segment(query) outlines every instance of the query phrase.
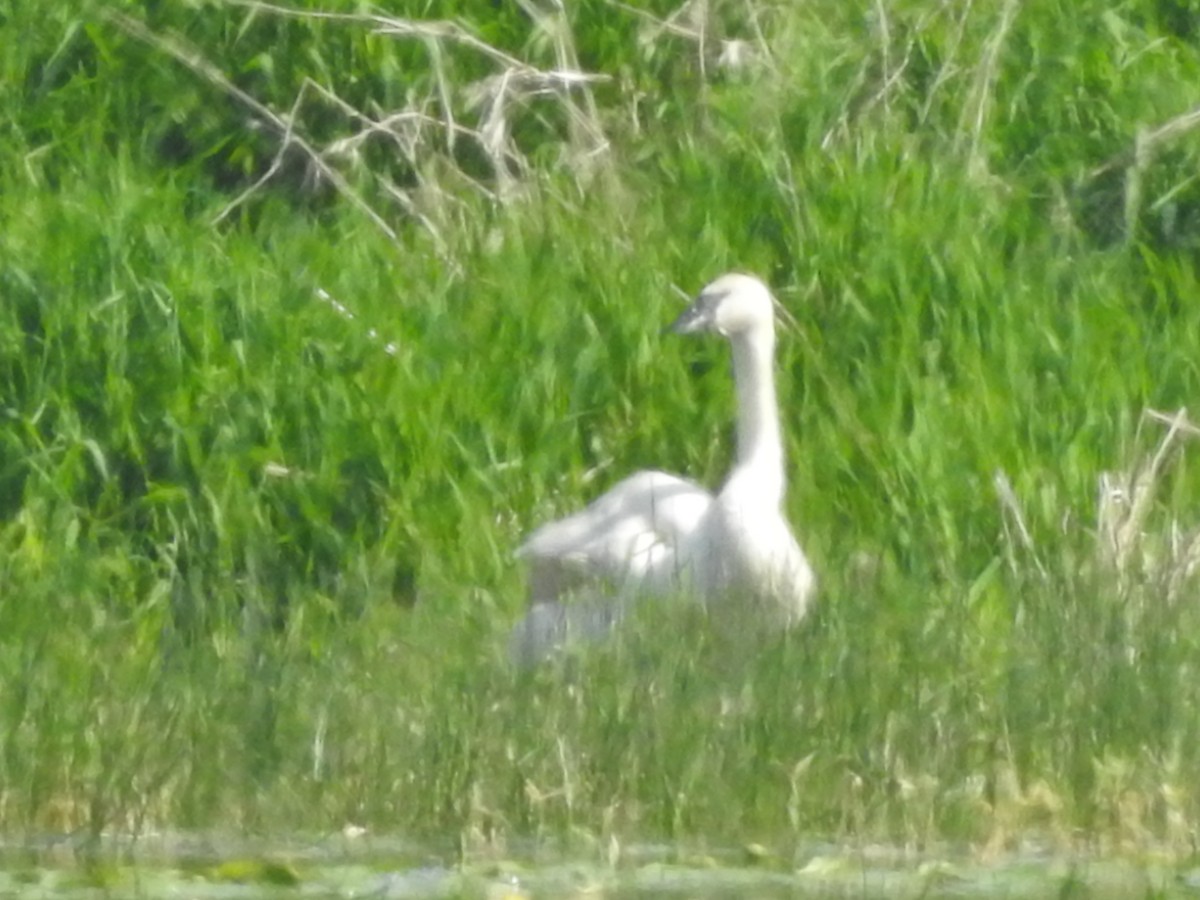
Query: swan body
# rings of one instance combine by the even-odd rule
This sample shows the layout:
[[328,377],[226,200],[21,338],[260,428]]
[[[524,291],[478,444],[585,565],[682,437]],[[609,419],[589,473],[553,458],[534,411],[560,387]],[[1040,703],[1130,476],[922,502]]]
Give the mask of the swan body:
[[538,528],[517,551],[517,556],[528,561],[530,566],[531,596],[536,600],[556,599],[578,583],[602,579],[614,585],[636,586],[649,579],[659,578],[675,567],[677,552],[688,544],[714,501],[712,495],[697,483],[661,471],[643,471],[626,478],[580,512]]
[[745,612],[772,627],[788,628],[803,618],[816,588],[815,575],[783,514],[782,505],[786,485],[781,430],[773,375],[774,315],[771,293],[761,281],[749,275],[727,274],[710,283],[669,329],[680,334],[715,332],[730,340],[738,405],[736,463],[716,496],[688,479],[658,471],[645,471],[629,476],[578,513],[539,527],[516,552],[529,565],[531,609],[513,631],[509,650],[518,662],[533,663],[571,641],[602,639],[622,617],[631,603],[643,597],[685,592],[711,608],[739,602],[749,607]]

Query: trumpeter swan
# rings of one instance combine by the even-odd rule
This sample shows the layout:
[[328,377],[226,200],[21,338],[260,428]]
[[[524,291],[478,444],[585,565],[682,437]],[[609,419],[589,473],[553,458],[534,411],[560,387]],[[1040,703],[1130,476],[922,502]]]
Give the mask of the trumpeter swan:
[[749,604],[745,613],[776,627],[788,627],[803,618],[816,586],[815,575],[781,511],[785,485],[783,445],[773,374],[774,316],[772,295],[760,279],[745,274],[727,274],[710,283],[669,328],[681,335],[714,331],[730,340],[737,400],[737,457],[733,469],[715,496],[693,481],[658,471],[643,471],[626,478],[580,512],[538,528],[516,552],[529,565],[531,609],[511,633],[510,650],[515,661],[533,663],[570,641],[603,637],[622,616],[630,602],[648,596],[686,592],[712,608],[724,602]]

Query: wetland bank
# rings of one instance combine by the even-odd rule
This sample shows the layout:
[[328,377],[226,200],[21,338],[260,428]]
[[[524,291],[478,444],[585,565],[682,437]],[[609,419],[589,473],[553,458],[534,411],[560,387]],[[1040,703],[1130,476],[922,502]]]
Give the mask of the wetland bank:
[[[1165,0],[1023,4],[726,2],[438,4],[368,17],[358,8],[225,3],[37,8],[0,0],[0,104],[0,534],[0,834],[36,855],[6,873],[86,870],[75,856],[42,858],[39,841],[103,843],[158,834],[321,835],[359,829],[436,849],[384,868],[473,874],[508,858],[582,865],[612,891],[627,873],[711,856],[719,869],[798,879],[816,861],[885,846],[917,866],[1033,865],[1056,878],[1081,859],[1149,876],[1143,893],[1189,889],[1200,806],[1200,599],[1194,575],[1200,509],[1191,419],[1200,385],[1196,257],[1200,225],[1193,87],[1200,67],[1193,10]],[[735,654],[739,636],[669,604],[641,609],[619,639],[557,665],[512,671],[505,636],[524,611],[525,581],[512,553],[534,526],[579,508],[631,471],[667,466],[712,488],[730,465],[733,394],[722,347],[665,340],[658,331],[709,278],[733,269],[761,274],[785,310],[775,365],[788,464],[787,513],[822,588],[803,627]],[[629,848],[675,848],[644,862]]]

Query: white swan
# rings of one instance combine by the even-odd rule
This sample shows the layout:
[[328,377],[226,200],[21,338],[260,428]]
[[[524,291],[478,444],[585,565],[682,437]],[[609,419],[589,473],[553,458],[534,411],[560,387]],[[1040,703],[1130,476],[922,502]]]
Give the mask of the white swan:
[[773,300],[767,287],[755,277],[728,273],[709,284],[669,329],[682,334],[715,331],[731,341],[738,409],[736,465],[715,497],[695,482],[659,471],[643,471],[626,478],[580,512],[538,528],[516,553],[529,564],[531,609],[512,631],[510,653],[518,663],[534,663],[568,642],[605,636],[632,601],[647,596],[686,591],[713,608],[724,601],[751,605],[745,612],[775,627],[789,627],[804,617],[816,586],[815,575],[781,511],[785,485],[782,439],[773,374],[774,334]]

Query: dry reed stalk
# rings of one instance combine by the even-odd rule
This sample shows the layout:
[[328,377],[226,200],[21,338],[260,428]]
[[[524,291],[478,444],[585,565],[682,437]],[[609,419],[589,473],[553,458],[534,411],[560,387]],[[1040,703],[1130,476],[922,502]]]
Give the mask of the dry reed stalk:
[[[442,20],[418,21],[383,15],[300,10],[258,0],[225,0],[230,5],[269,15],[339,22],[367,27],[376,34],[421,40],[429,50],[433,85],[429,96],[416,99],[409,107],[376,117],[355,108],[330,89],[306,77],[287,113],[279,114],[238,87],[199,52],[177,36],[156,34],[136,19],[115,11],[105,15],[121,29],[177,60],[246,107],[279,136],[279,147],[267,170],[223,209],[214,222],[219,222],[250,199],[280,171],[289,150],[301,152],[314,178],[328,182],[395,242],[400,238],[379,209],[353,187],[340,166],[356,166],[361,160],[361,149],[371,138],[389,140],[427,198],[442,212],[453,203],[453,192],[427,176],[428,163],[439,155],[450,160],[448,168],[462,184],[494,201],[511,198],[514,184],[530,172],[530,164],[512,139],[512,112],[540,97],[553,97],[566,120],[574,167],[590,166],[609,148],[590,87],[607,76],[581,72],[562,8],[544,12],[530,0],[521,0],[522,6],[554,42],[557,68],[541,70],[481,40],[461,24]],[[478,111],[476,128],[462,124],[455,115],[454,92],[445,65],[446,45],[464,47],[490,61],[498,71],[460,90],[466,109]],[[314,97],[330,104],[359,128],[321,148],[300,132],[303,105]],[[368,172],[383,196],[398,204],[432,239],[440,257],[452,264],[448,245],[437,223],[413,192],[378,173]],[[453,162],[457,141],[469,138],[482,151],[491,168],[495,189],[488,188]],[[439,153],[431,149],[435,141],[443,146]]]
[[[129,16],[111,9],[104,12],[105,17],[132,36],[147,43],[172,57],[249,108],[274,128],[282,138],[281,148],[268,171],[272,175],[278,170],[283,154],[288,147],[295,147],[301,151],[313,167],[362,212],[393,242],[399,241],[397,233],[370,204],[359,195],[336,169],[325,163],[319,151],[302,136],[294,132],[292,121],[281,116],[235,85],[214,65],[210,63],[176,36],[163,36],[150,31],[144,24]],[[259,188],[265,182],[261,179],[251,190]]]
[[[1126,470],[1099,473],[1098,482],[1095,540],[1095,559],[1099,569],[1113,579],[1118,590],[1124,595],[1136,583],[1150,579],[1163,584],[1167,600],[1175,600],[1200,568],[1200,529],[1183,530],[1175,518],[1161,535],[1148,527],[1154,499],[1169,462],[1184,437],[1200,437],[1200,428],[1189,421],[1186,410],[1182,408],[1172,415],[1148,408],[1143,415],[1144,420],[1167,426],[1167,431],[1153,449]],[[1016,573],[1021,569],[1014,550],[1018,548],[1029,555],[1041,577],[1047,577],[1047,569],[1039,557],[1017,495],[1005,473],[999,470],[994,477],[994,486],[1004,514],[1002,521],[1009,566]]]

